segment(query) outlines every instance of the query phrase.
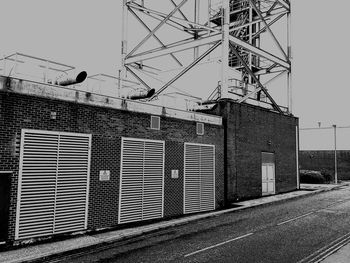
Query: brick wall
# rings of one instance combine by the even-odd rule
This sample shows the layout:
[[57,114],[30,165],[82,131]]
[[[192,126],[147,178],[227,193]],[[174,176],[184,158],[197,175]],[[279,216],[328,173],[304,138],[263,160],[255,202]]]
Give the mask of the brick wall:
[[275,154],[276,180],[276,193],[280,193],[295,190],[297,186],[296,153],[296,125],[299,123],[297,118],[275,113],[255,106],[244,104],[240,104],[230,101],[222,101],[214,111],[217,115],[222,115],[224,119],[226,147],[227,161],[226,169],[227,190],[227,201],[232,202],[238,199],[257,197],[262,196],[261,155],[262,152],[270,152]]
[[[334,161],[335,157],[334,156],[334,151],[325,150],[321,151],[314,151],[308,150],[310,151],[300,151],[299,159],[300,169],[308,170],[325,171],[331,174],[334,180],[334,165],[335,167]],[[346,180],[350,180],[350,150],[337,150],[337,171],[338,179]]]
[[[8,170],[13,171],[10,210],[10,226],[9,235],[10,239],[14,239],[15,215],[17,196],[19,156],[18,145],[19,136],[22,128],[44,130],[85,133],[92,134],[92,140],[88,224],[88,228],[95,229],[115,226],[118,221],[118,208],[121,138],[128,137],[166,141],[165,148],[165,163],[164,216],[169,217],[183,214],[183,143],[188,142],[214,144],[216,151],[216,197],[217,207],[223,204],[223,175],[224,171],[223,156],[223,126],[205,124],[205,132],[203,136],[196,135],[196,122],[171,118],[161,117],[161,127],[159,131],[150,129],[150,115],[146,114],[93,106],[58,100],[37,97],[15,93],[0,91],[0,171]],[[111,170],[111,181],[99,181],[99,170]],[[171,169],[179,169],[179,179],[171,179]],[[57,112],[57,119],[50,119],[51,112]]]

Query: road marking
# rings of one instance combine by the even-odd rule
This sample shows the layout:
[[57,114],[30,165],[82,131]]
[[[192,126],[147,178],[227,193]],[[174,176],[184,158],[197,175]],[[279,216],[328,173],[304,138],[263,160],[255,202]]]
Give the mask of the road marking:
[[253,233],[248,233],[248,234],[231,239],[217,244],[215,245],[210,246],[196,251],[185,255],[184,257],[188,257],[199,253],[216,247],[232,242],[252,235],[255,233],[251,232]]
[[278,226],[288,223],[292,221],[294,221],[307,216],[312,214],[315,212],[309,212],[309,213],[293,218],[279,223],[277,224]]
[[316,263],[320,262],[350,242],[350,232],[338,238],[329,244],[316,251],[310,255],[303,259],[297,262],[298,263],[302,263],[311,262]]

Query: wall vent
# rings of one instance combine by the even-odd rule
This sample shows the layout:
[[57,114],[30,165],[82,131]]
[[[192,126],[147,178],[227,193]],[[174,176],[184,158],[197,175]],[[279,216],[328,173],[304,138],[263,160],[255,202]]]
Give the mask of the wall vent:
[[23,129],[21,139],[20,165],[16,221],[16,229],[15,238],[18,239],[30,238],[61,233],[81,231],[87,228],[88,197],[90,160],[91,135],[85,134],[30,130]]
[[164,194],[164,149],[165,141],[146,140],[131,138],[122,138],[122,149],[121,164],[119,210],[119,224],[159,218],[163,218]]
[[204,123],[197,123],[196,126],[196,131],[197,135],[204,135]]
[[184,214],[194,213],[213,210],[215,209],[215,146],[202,144],[185,143],[184,152]]
[[149,128],[156,130],[160,130],[160,117],[158,116],[151,116],[151,127]]

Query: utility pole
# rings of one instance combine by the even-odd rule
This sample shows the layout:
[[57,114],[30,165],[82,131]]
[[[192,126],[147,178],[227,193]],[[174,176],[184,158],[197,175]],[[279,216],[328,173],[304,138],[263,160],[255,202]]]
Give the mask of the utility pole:
[[337,173],[337,153],[336,138],[336,130],[337,126],[335,125],[333,125],[334,131],[334,161],[335,177],[335,184],[339,183],[338,182]]

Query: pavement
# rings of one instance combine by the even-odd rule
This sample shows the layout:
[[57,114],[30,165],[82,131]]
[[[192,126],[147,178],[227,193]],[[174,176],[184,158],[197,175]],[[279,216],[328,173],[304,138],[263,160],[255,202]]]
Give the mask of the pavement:
[[323,260],[320,262],[325,263],[349,263],[350,261],[350,244],[347,244]]
[[[10,250],[0,252],[0,262],[13,263],[28,262],[55,255],[63,254],[72,251],[79,250],[123,240],[166,228],[184,224],[198,220],[212,217],[227,213],[264,205],[268,205],[273,203],[280,202],[318,193],[333,190],[349,184],[350,183],[341,183],[337,185],[333,184],[300,184],[300,190],[287,193],[264,197],[235,203],[236,207],[232,208],[205,213],[188,216],[184,216],[180,218],[168,220],[146,225],[130,228],[115,230],[101,233],[87,234],[80,236],[73,236],[69,239],[38,244],[32,244],[25,247],[13,248]],[[325,258],[323,262],[334,262],[341,263],[350,261],[350,244],[347,244],[334,253]]]

